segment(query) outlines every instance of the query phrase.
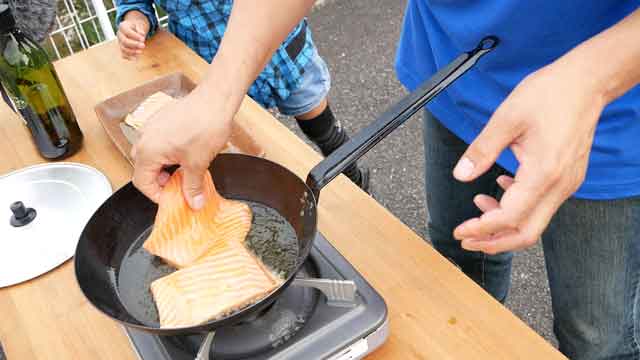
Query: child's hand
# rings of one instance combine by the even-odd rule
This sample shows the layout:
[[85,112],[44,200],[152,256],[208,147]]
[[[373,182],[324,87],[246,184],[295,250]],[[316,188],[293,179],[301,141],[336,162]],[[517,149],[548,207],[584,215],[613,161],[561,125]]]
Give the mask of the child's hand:
[[117,35],[120,47],[122,58],[129,60],[135,60],[141,53],[145,46],[145,40],[150,28],[149,22],[146,16],[141,12],[133,10],[126,13],[126,14],[122,22],[120,23]]

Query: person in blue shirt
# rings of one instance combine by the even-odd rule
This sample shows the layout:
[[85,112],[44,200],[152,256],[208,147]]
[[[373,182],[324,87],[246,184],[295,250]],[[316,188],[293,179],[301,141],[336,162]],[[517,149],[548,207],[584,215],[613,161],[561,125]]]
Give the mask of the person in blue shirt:
[[[278,108],[280,113],[294,117],[303,133],[318,146],[325,157],[330,154],[349,139],[345,130],[335,118],[326,98],[330,88],[330,76],[327,66],[315,47],[306,19],[302,19],[289,33],[248,89],[247,94],[265,108]],[[233,0],[156,0],[154,2],[168,13],[168,29],[205,60],[210,63],[216,55],[230,16],[233,4]],[[134,59],[141,54],[145,46],[145,40],[156,32],[159,24],[153,7],[154,0],[116,0],[117,8],[118,39],[122,55],[126,59]],[[343,172],[366,192],[369,188],[369,171],[354,164]]]
[[[462,267],[466,273],[500,301],[504,301],[509,285],[512,251],[527,248],[542,239],[551,290],[555,329],[561,351],[572,359],[640,359],[640,145],[640,65],[640,13],[638,0],[527,1],[507,0],[408,0],[396,61],[398,78],[411,90],[461,52],[469,50],[485,35],[499,36],[501,45],[438,97],[425,110],[426,183],[429,212],[429,233],[435,247]],[[161,189],[165,159],[172,158],[185,165],[194,180],[201,178],[210,161],[226,141],[231,122],[244,93],[288,33],[310,8],[314,0],[235,1],[225,35],[205,79],[189,97],[167,107],[154,121],[138,144],[133,184],[153,200]],[[190,128],[177,128],[170,119],[187,112],[196,120]],[[201,185],[197,183],[185,196],[191,204],[199,196]],[[195,141],[164,141],[175,136]]]

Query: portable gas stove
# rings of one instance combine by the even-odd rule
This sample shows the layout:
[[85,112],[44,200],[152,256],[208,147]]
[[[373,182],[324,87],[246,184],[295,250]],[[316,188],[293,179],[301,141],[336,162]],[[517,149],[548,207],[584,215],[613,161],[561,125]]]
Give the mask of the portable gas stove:
[[[333,301],[341,295],[322,292],[310,286],[289,286],[270,308],[249,321],[217,330],[210,355],[212,359],[279,359],[313,360],[318,359],[343,360],[353,360],[362,358],[384,343],[388,335],[387,308],[383,299],[352,266],[319,232],[310,256],[302,270],[298,274],[298,278],[316,278],[336,280],[351,280],[357,288],[354,301]],[[205,335],[163,337],[128,328],[126,331],[140,360],[193,360],[205,338]]]

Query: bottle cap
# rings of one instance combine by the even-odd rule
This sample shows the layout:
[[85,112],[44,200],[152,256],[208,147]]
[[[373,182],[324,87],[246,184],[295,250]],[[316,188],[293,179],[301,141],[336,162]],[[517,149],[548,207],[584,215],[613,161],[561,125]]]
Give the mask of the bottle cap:
[[16,22],[12,12],[10,6],[7,4],[0,3],[0,33],[4,33],[8,32],[15,27]]

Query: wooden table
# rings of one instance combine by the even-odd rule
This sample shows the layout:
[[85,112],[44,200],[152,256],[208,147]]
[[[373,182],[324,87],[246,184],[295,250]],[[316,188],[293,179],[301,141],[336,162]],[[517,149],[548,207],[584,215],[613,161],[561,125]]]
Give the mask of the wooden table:
[[[391,332],[386,344],[369,357],[373,359],[558,359],[564,357],[515,316],[488,295],[378,203],[341,176],[324,189],[319,208],[319,228],[330,241],[384,297],[389,307]],[[44,359],[135,359],[135,355],[121,327],[96,311],[83,297],[74,278],[72,262],[69,261],[52,272],[26,283],[0,290],[0,336],[9,360]],[[90,165],[105,173],[115,189],[130,181],[132,169],[108,138],[96,118],[93,108],[98,102],[156,77],[181,70],[194,80],[200,80],[208,65],[170,34],[160,33],[150,41],[143,57],[136,62],[121,61],[116,43],[107,43],[57,62],[56,67],[85,135],[84,149],[68,160]],[[303,177],[321,157],[254,102],[246,98],[235,120],[250,130],[266,151],[267,157],[284,165]],[[29,165],[45,161],[38,155],[25,127],[6,106],[0,106],[0,174]]]

